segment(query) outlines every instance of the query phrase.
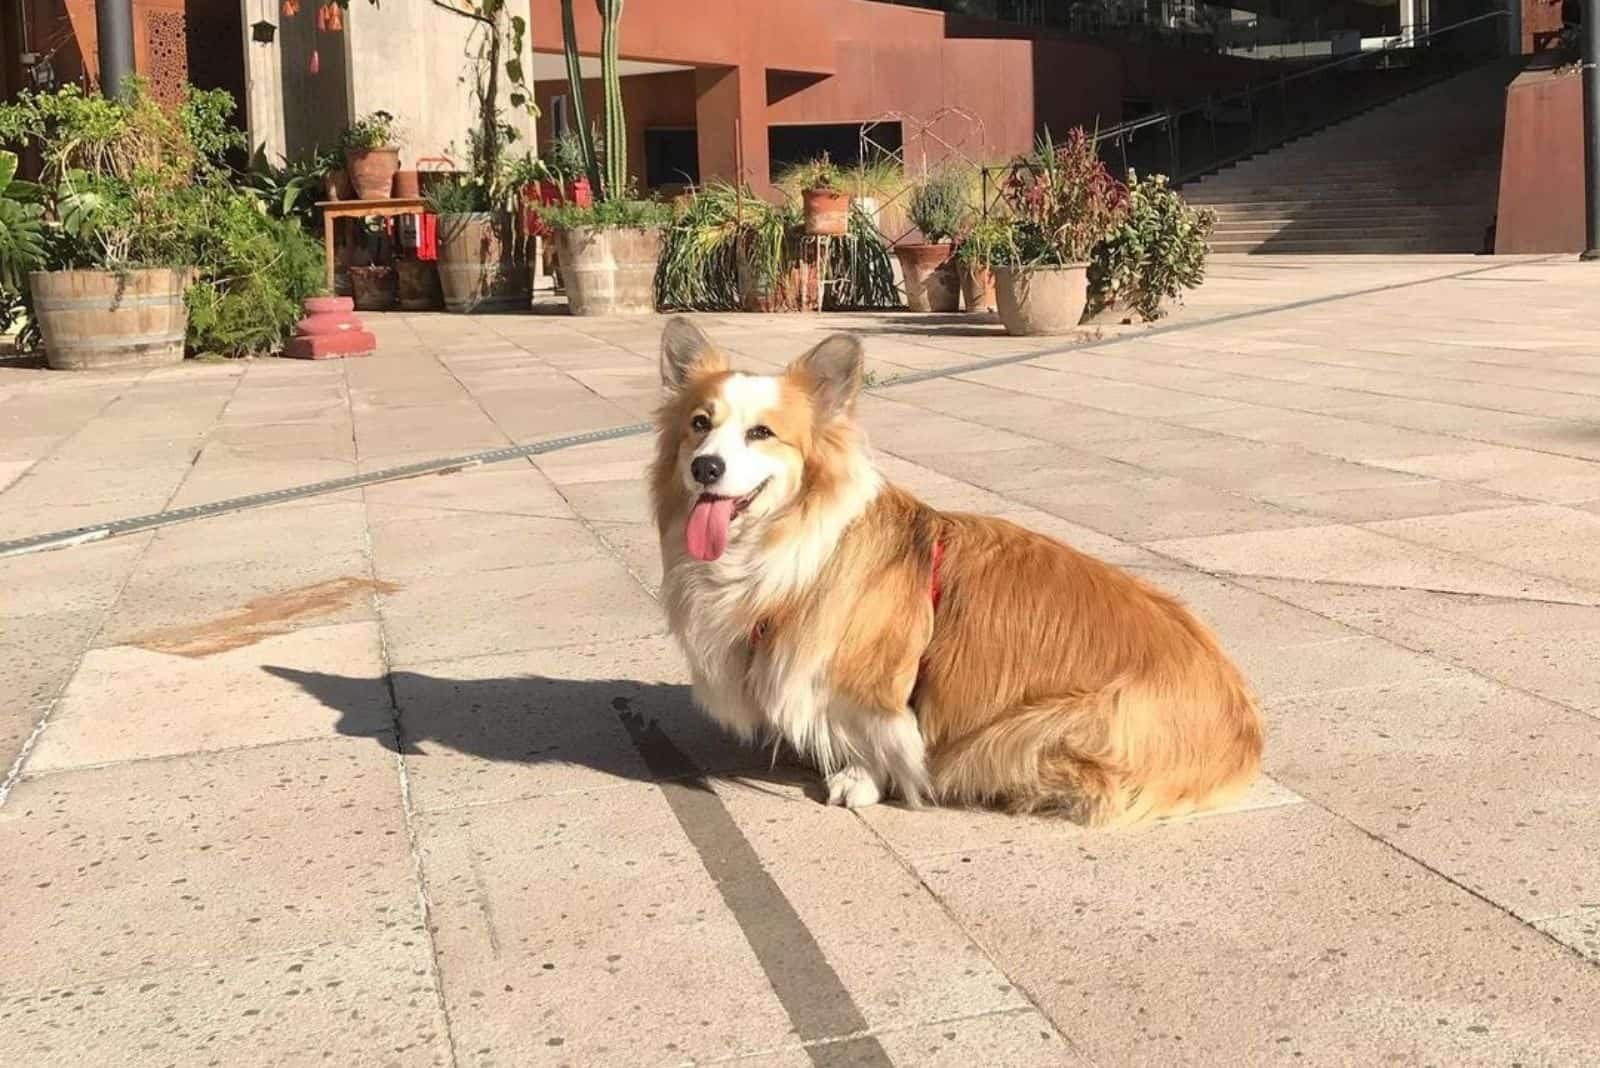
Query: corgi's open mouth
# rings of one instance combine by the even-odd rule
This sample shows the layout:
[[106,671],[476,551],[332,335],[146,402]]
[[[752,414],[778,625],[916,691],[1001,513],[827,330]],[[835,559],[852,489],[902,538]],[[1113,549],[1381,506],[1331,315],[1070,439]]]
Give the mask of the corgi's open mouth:
[[726,549],[733,519],[742,514],[770,482],[770,478],[761,483],[750,493],[740,497],[732,497],[704,494],[699,497],[691,509],[686,528],[686,548],[690,555],[699,560],[708,562],[718,559]]

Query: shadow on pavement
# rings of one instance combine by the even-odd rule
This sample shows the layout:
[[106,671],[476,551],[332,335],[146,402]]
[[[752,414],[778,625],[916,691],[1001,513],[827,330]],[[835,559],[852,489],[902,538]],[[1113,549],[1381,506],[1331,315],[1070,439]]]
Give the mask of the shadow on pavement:
[[385,747],[409,756],[426,756],[435,745],[494,762],[578,765],[622,779],[649,782],[732,773],[789,782],[801,762],[789,752],[757,751],[722,731],[694,706],[688,686],[626,679],[561,679],[533,675],[479,679],[442,678],[405,670],[391,672],[388,679],[400,711],[398,738],[386,733],[373,737],[372,718],[378,680],[267,665],[264,672],[293,683],[341,716],[335,729],[348,736],[373,738]]

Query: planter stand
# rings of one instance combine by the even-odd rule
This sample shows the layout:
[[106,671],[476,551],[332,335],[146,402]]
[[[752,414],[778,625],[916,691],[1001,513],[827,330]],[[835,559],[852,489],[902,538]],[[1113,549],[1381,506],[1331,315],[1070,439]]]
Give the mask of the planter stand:
[[308,298],[305,303],[306,317],[297,324],[294,335],[286,344],[284,356],[290,358],[315,360],[372,355],[376,347],[376,337],[364,328],[354,311],[353,299],[345,297]]

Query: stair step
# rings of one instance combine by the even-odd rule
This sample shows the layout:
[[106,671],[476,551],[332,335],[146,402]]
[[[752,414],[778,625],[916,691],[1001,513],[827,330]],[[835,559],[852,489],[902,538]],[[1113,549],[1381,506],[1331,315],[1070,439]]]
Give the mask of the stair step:
[[1462,239],[1453,241],[1416,238],[1372,239],[1355,238],[1328,240],[1281,238],[1267,242],[1251,241],[1214,242],[1210,247],[1213,253],[1245,253],[1258,254],[1281,253],[1355,254],[1422,253],[1476,253],[1482,251],[1483,241],[1481,236],[1473,240]]

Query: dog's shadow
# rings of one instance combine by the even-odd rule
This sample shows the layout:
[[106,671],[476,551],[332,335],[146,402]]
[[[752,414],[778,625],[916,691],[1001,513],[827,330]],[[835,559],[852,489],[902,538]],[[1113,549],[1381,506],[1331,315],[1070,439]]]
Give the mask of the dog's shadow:
[[439,748],[497,763],[578,765],[618,779],[648,782],[676,780],[703,787],[705,776],[735,776],[752,784],[801,785],[814,800],[823,796],[815,775],[791,750],[749,747],[721,730],[694,707],[688,686],[626,679],[567,679],[530,675],[476,679],[443,678],[408,670],[391,671],[386,680],[346,676],[268,665],[263,671],[292,683],[340,715],[335,729],[342,735],[368,738],[407,757],[425,759]]

